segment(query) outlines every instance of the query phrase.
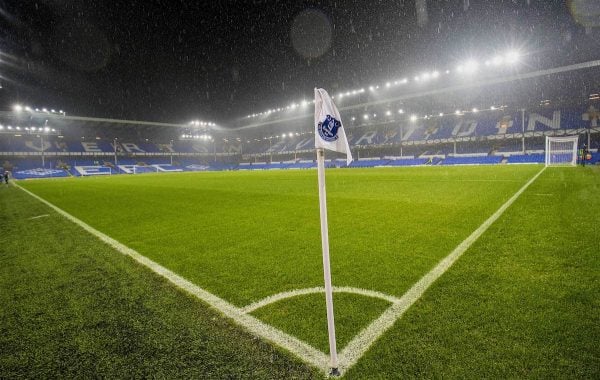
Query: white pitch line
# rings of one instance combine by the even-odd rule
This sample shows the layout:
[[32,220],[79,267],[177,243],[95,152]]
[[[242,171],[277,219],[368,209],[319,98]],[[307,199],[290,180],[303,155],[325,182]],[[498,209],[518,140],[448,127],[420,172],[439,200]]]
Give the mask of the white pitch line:
[[[125,255],[129,256],[178,287],[190,293],[208,304],[251,332],[291,352],[307,363],[327,371],[329,370],[329,359],[327,355],[304,342],[256,319],[247,313],[273,302],[297,295],[316,293],[323,290],[318,287],[280,293],[251,304],[243,308],[239,308],[203,289],[99,231],[35,194],[15,184],[19,188],[48,206],[71,221]],[[339,354],[340,371],[342,375],[355,364],[381,335],[386,331],[420,298],[433,282],[447,271],[454,263],[504,212],[544,171],[544,167],[520,189],[477,229],[414,285],[400,299],[379,292],[349,287],[338,287],[338,292],[355,293],[388,300],[393,304],[379,317],[357,335]]]
[[33,220],[46,217],[49,217],[49,214],[42,214],[44,215],[40,215],[28,218],[28,220]]
[[390,306],[385,312],[368,326],[356,335],[352,340],[339,354],[340,372],[343,374],[357,362],[378,338],[394,324],[425,292],[432,284],[450,268],[471,245],[503,214],[528,187],[540,176],[545,169],[545,166],[521,188],[479,227],[453,250],[450,254],[443,259],[429,272],[425,275],[402,296],[399,301]]
[[[269,296],[263,299],[250,304],[242,308],[245,313],[249,313],[273,303],[286,299],[298,296],[311,294],[324,293],[325,291],[324,287],[314,287],[310,288],[299,289],[283,292]],[[393,304],[400,301],[399,298],[376,291],[351,287],[334,287],[333,288],[334,293],[348,293],[361,295],[369,297],[383,299]]]
[[241,309],[192,283],[182,277],[96,229],[35,194],[15,184],[19,188],[41,202],[45,204],[63,216],[121,253],[131,258],[181,289],[193,295],[203,301],[252,333],[281,347],[291,352],[307,363],[324,370],[328,370],[329,360],[327,355],[304,342],[269,325],[246,313]]

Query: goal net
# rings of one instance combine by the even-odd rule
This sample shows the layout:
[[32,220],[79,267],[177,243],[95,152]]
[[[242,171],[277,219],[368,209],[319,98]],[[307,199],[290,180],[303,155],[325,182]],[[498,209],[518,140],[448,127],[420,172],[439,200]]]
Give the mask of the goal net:
[[545,163],[546,166],[576,166],[577,162],[577,154],[578,136],[560,137],[554,137],[546,136]]

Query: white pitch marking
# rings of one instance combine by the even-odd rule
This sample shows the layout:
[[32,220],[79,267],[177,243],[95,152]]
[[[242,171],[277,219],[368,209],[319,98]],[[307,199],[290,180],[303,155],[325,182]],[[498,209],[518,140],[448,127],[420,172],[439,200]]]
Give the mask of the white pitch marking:
[[[314,290],[322,288],[310,288],[276,294],[242,308],[237,307],[190,282],[126,246],[104,234],[33,193],[15,184],[19,188],[53,209],[82,228],[114,248],[121,253],[130,257],[180,288],[194,295],[236,322],[251,332],[284,348],[293,353],[309,364],[328,371],[329,363],[327,355],[302,341],[260,321],[247,313],[249,309],[257,310],[253,305],[265,305],[288,297],[282,297],[296,291],[298,295],[309,294]],[[383,314],[364,329],[341,351],[339,357],[340,371],[342,375],[355,364],[381,335],[386,331],[420,298],[433,282],[447,271],[454,263],[504,212],[544,171],[544,167],[520,189],[477,229],[462,242],[447,256],[443,259],[428,273],[424,276],[399,299],[379,292],[363,290],[371,295],[380,294],[376,297],[386,299],[393,303]],[[341,289],[356,289],[347,287]]]
[[425,275],[402,296],[399,301],[393,304],[379,317],[355,336],[352,340],[342,351],[339,356],[340,367],[340,372],[344,373],[356,363],[379,337],[393,325],[404,313],[408,309],[424,294],[427,289],[457,261],[460,257],[515,201],[542,173],[545,169],[545,166],[521,188],[479,227],[453,250],[450,254],[443,259],[429,272]]
[[[244,313],[249,313],[273,303],[289,298],[298,296],[311,294],[324,293],[325,291],[324,287],[313,287],[311,288],[299,289],[283,292],[270,296],[241,308]],[[369,297],[383,299],[393,304],[400,301],[400,299],[396,297],[379,292],[365,289],[350,287],[334,287],[333,288],[334,293],[348,293],[361,295]]]
[[113,248],[143,265],[181,289],[195,296],[223,314],[252,333],[269,341],[291,352],[307,363],[327,371],[329,364],[328,356],[306,343],[269,325],[246,313],[241,309],[203,289],[123,244],[95,229],[89,225],[28,190],[16,185],[20,189],[37,199]]
[[44,215],[40,215],[28,218],[28,220],[32,220],[46,217],[49,217],[49,214],[42,214]]

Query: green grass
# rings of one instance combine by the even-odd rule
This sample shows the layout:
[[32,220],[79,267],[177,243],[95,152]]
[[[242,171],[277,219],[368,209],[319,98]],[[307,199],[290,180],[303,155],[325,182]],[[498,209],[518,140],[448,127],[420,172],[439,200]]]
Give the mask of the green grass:
[[[274,347],[260,341],[193,298],[103,244],[22,191],[2,186],[0,190],[0,229],[3,239],[0,254],[0,378],[260,378],[269,379],[318,377],[320,373]],[[50,213],[49,217],[31,220],[27,218]]]
[[[347,374],[353,378],[385,377],[598,377],[598,282],[599,174],[597,168],[553,168],[545,172],[503,216]],[[277,172],[213,173],[126,176],[26,182],[22,185],[89,224],[211,292],[241,307],[282,291],[323,285],[316,171],[281,171]],[[327,170],[327,182],[333,283],[338,286],[352,286],[400,296],[540,170],[540,166],[440,167],[396,169]],[[327,352],[327,337],[322,294],[284,300],[255,311],[254,315]],[[339,349],[386,307],[385,301],[338,293],[334,298],[338,323]],[[558,290],[571,292],[559,297]],[[579,218],[585,209],[590,215]]]

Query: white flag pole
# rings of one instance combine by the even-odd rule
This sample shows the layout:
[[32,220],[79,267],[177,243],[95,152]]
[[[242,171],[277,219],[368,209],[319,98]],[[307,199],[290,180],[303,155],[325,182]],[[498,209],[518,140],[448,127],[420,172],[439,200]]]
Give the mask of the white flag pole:
[[327,315],[329,341],[330,357],[331,375],[339,375],[335,333],[335,327],[333,305],[333,296],[331,278],[329,251],[327,211],[326,200],[325,177],[324,152],[324,148],[317,148],[318,177],[320,214],[322,244],[324,277]]

